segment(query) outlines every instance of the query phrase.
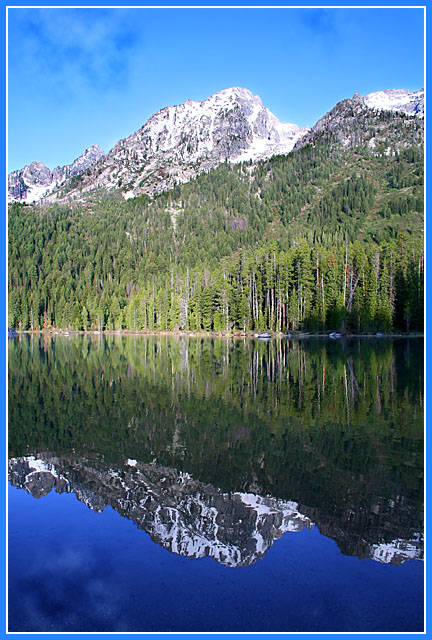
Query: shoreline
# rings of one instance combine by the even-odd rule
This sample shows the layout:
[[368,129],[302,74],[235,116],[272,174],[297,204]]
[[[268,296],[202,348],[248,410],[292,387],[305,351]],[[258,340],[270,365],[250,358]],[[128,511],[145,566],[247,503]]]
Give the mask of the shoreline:
[[424,338],[424,332],[396,333],[385,333],[381,332],[356,334],[352,333],[342,334],[334,332],[319,333],[305,332],[264,332],[250,331],[246,332],[238,331],[218,332],[212,331],[208,332],[202,331],[188,331],[184,330],[168,331],[134,330],[105,330],[101,331],[95,330],[68,330],[54,329],[20,330],[14,329],[12,335],[39,334],[44,335],[75,336],[79,335],[100,336],[107,336],[111,335],[124,336],[161,336],[184,337],[215,338],[247,338],[258,339],[261,334],[268,333],[270,337],[265,337],[264,340],[277,339],[329,338],[333,340],[338,340],[350,338],[394,338],[398,337],[407,338]]

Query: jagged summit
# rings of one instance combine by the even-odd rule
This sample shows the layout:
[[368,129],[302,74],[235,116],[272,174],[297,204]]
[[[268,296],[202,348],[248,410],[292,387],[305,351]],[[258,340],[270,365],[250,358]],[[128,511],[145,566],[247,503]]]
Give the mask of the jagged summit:
[[167,107],[152,115],[140,130],[116,144],[106,158],[104,169],[97,181],[97,186],[107,189],[122,186],[126,199],[144,192],[153,195],[181,183],[188,181],[202,171],[208,171],[224,161],[234,162],[267,158],[277,153],[288,153],[303,132],[297,125],[281,123],[269,110],[263,107],[261,99],[247,89],[234,87],[217,92],[202,102],[189,100],[180,105]]
[[191,103],[199,105],[203,105],[207,103],[218,102],[226,100],[234,100],[238,98],[242,98],[248,100],[253,100],[257,101],[262,105],[261,99],[258,95],[254,95],[249,89],[242,87],[237,86],[233,86],[221,90],[213,94],[203,101],[186,100],[184,104],[189,104]]

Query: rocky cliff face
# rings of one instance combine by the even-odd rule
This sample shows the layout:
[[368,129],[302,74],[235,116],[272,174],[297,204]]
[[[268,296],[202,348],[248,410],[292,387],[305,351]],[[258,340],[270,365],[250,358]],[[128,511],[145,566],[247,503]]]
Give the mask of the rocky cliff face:
[[31,203],[45,198],[54,190],[60,187],[67,179],[81,175],[106,155],[98,145],[93,145],[87,149],[84,153],[71,164],[61,167],[57,167],[52,171],[41,162],[34,162],[20,170],[12,172],[8,177],[8,199],[12,202],[20,202]]
[[[264,555],[277,539],[285,533],[300,531],[304,527],[311,529],[314,525],[307,508],[292,502],[245,492],[225,493],[211,485],[194,480],[189,474],[154,464],[139,463],[135,460],[127,460],[123,468],[113,469],[99,462],[44,454],[37,457],[33,456],[9,459],[9,479],[12,485],[23,488],[38,499],[51,491],[72,493],[92,510],[100,513],[108,504],[121,515],[133,521],[150,535],[153,540],[171,552],[194,558],[208,556],[225,565],[233,567],[251,565]],[[363,539],[355,532],[355,516],[350,512],[350,525],[354,531],[341,531],[336,522],[317,522],[320,530],[337,541],[343,552],[390,564],[400,564],[408,560],[423,557],[422,535],[418,533],[409,539],[397,538],[390,540],[382,540],[377,530],[374,544]],[[318,519],[320,514],[309,509]]]

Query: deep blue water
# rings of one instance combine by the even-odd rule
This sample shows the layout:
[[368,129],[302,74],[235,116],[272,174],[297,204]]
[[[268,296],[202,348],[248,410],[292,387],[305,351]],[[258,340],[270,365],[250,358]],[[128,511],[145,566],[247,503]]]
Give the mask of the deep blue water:
[[404,632],[423,630],[422,472],[423,440],[421,342],[381,341],[379,345],[318,343],[266,344],[147,339],[91,340],[79,337],[68,341],[16,341],[10,345],[9,422],[9,630],[14,631],[141,631]]
[[173,554],[153,543],[147,534],[108,508],[101,514],[95,514],[73,496],[51,493],[39,500],[14,487],[9,488],[10,529],[9,576],[10,629],[100,631],[282,631],[289,629],[299,631],[410,631],[423,629],[423,564],[416,560],[400,566],[386,566],[368,559],[362,560],[342,555],[333,541],[319,534],[317,529],[284,534],[258,563],[248,567],[232,568],[222,566],[211,558],[191,559]]

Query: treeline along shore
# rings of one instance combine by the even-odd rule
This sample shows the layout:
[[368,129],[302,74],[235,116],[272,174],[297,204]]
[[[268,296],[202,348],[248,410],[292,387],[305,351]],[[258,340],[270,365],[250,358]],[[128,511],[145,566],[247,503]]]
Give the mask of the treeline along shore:
[[365,147],[343,150],[324,139],[297,152],[256,164],[224,165],[151,200],[146,195],[124,200],[120,193],[84,194],[81,201],[52,205],[10,204],[8,219],[9,266],[9,325],[18,329],[105,330],[223,332],[339,332],[343,333],[416,332],[423,331],[424,263],[423,155],[420,140],[421,123],[398,115],[379,115],[386,126],[407,138],[412,146],[389,153]]
[[136,331],[249,332],[269,331],[282,333],[304,331],[315,333],[336,331],[356,334],[382,332],[421,332],[423,328],[424,266],[424,248],[421,240],[400,234],[396,240],[378,245],[356,241],[329,247],[318,244],[310,245],[304,240],[288,250],[281,250],[276,240],[257,250],[239,250],[213,268],[198,266],[193,268],[172,266],[167,270],[156,273],[138,269],[138,274],[121,263],[124,256],[98,258],[97,254],[88,260],[88,243],[83,246],[81,260],[66,260],[67,247],[40,257],[40,263],[11,268],[9,272],[9,326],[22,330],[56,329],[81,331],[130,330]]

